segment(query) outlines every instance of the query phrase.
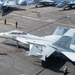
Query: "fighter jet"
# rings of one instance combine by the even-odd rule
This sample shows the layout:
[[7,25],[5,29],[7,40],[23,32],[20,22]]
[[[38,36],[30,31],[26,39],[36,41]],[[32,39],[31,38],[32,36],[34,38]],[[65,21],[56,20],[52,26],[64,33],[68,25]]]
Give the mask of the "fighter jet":
[[44,36],[41,37],[29,34],[30,33],[26,33],[22,31],[13,31],[6,33],[0,33],[0,37],[4,38],[9,39],[15,40],[21,42],[25,44],[28,44],[29,46],[29,50],[28,55],[30,56],[31,55],[39,57],[42,61],[46,61],[46,58],[51,57],[49,56],[55,52],[55,51],[59,53],[61,53],[65,55],[67,57],[72,61],[75,62],[75,44],[74,46],[75,42],[75,29],[69,29],[69,30],[66,28],[58,27],[52,35]]
[[19,0],[18,3],[20,5],[25,5],[23,6],[30,4],[31,4],[35,1],[33,0]]
[[0,10],[6,9],[11,6],[23,5],[27,5],[28,4],[26,0],[2,0],[4,1],[0,1]]
[[45,6],[54,5],[55,4],[55,0],[34,0],[34,2],[36,5],[36,7],[39,7],[40,5]]
[[56,7],[61,8],[63,8],[65,10],[66,9],[70,9],[74,7],[75,7],[75,0],[65,0],[56,5]]
[[0,1],[0,10],[4,9],[9,6],[12,5],[10,6],[14,5],[12,6],[16,5],[17,1],[12,0],[14,1],[4,0],[2,1]]
[[22,37],[18,37],[15,39],[23,43],[28,43],[30,45],[28,55],[30,56],[31,55],[39,57],[42,61],[46,61],[46,58],[50,57],[50,55],[52,55],[56,50],[56,52],[64,54],[64,55],[72,61],[75,62],[75,44],[74,46],[75,38],[75,29],[72,29],[66,30],[62,28],[60,28],[54,32],[53,35],[46,36],[42,37],[32,37],[26,38]]

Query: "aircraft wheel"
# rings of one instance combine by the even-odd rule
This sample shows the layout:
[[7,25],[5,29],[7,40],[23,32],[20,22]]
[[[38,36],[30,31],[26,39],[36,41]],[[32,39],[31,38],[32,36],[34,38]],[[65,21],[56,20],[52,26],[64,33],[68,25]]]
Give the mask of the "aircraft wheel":
[[72,6],[69,6],[69,9],[72,9]]
[[38,5],[34,6],[37,8],[38,8]]
[[17,48],[20,48],[19,42],[17,41],[16,40],[17,46]]

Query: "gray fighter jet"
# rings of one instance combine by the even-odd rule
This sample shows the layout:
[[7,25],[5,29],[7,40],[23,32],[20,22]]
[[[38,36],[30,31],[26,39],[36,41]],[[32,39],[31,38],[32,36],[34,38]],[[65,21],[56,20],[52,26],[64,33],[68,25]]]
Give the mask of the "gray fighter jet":
[[61,53],[65,55],[67,57],[72,61],[75,62],[75,29],[72,29],[72,28],[68,30],[68,29],[62,27],[58,27],[52,35],[45,36],[41,37],[37,36],[27,33],[26,33],[22,31],[13,31],[4,33],[0,33],[0,37],[4,38],[9,39],[15,40],[21,42],[25,44],[28,44],[29,46],[29,50],[28,54],[29,56],[32,55],[39,57],[41,60],[46,61],[46,57],[47,58],[56,51],[56,52]]
[[53,5],[55,4],[55,0],[34,0],[34,2],[36,5],[36,7],[42,6],[46,6]]
[[63,0],[62,2],[56,5],[56,7],[61,8],[63,8],[65,10],[66,9],[70,9],[74,7],[75,7],[75,0]]

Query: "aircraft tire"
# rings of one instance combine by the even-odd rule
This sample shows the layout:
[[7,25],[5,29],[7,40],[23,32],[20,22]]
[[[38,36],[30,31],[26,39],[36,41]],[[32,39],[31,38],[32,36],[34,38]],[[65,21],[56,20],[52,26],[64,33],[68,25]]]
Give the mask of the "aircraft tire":
[[40,6],[37,5],[34,7],[38,8]]

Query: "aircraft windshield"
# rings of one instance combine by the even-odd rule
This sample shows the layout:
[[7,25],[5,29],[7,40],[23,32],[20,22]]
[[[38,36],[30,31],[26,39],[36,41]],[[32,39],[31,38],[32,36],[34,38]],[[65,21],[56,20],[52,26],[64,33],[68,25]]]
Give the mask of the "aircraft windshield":
[[27,35],[27,33],[25,32],[12,32],[9,34],[13,34],[22,35]]

